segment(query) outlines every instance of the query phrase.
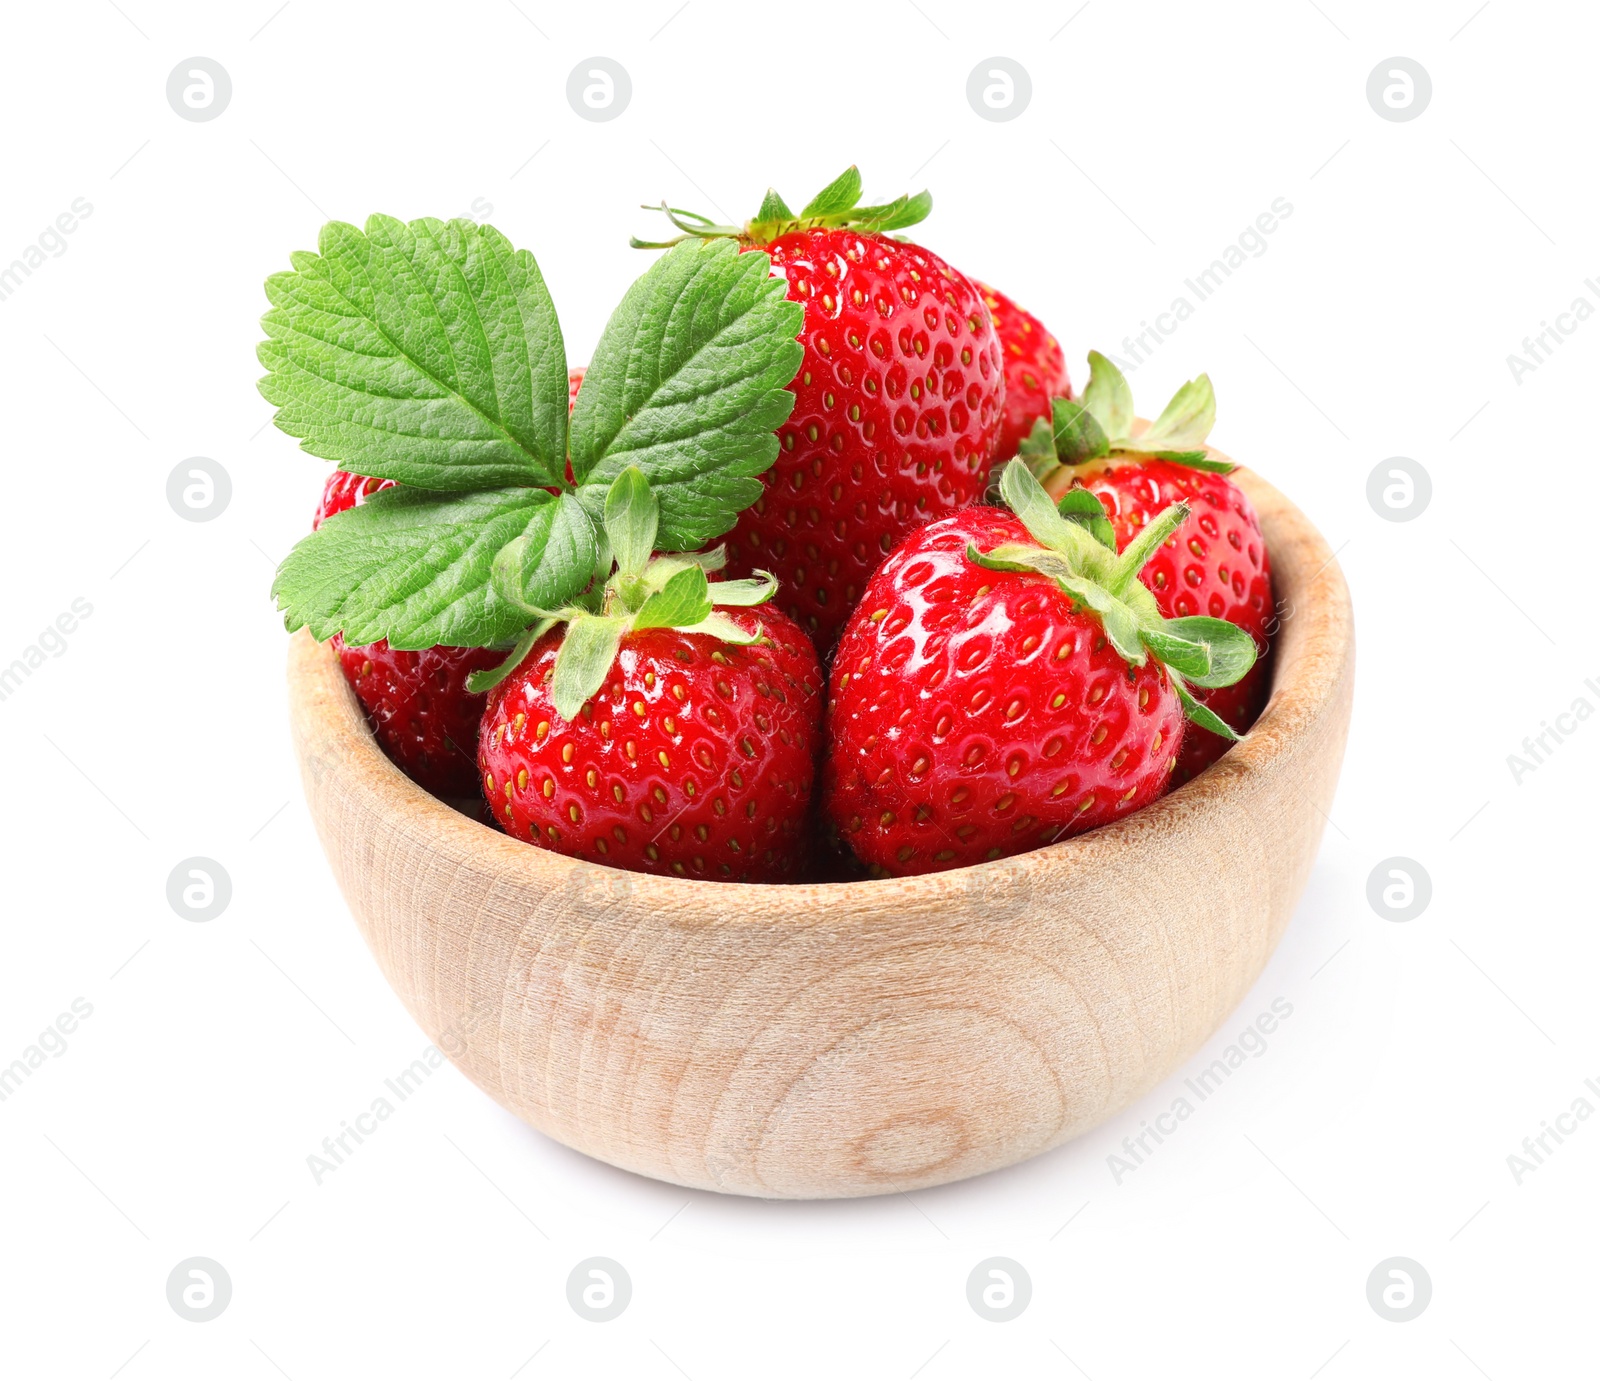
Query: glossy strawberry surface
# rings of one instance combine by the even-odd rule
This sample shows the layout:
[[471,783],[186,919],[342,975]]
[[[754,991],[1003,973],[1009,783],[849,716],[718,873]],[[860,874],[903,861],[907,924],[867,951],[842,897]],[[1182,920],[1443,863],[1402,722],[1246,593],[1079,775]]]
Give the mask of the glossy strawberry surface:
[[[1119,552],[1159,512],[1179,499],[1191,505],[1192,514],[1143,569],[1140,579],[1154,594],[1163,616],[1209,615],[1235,623],[1254,638],[1260,661],[1235,685],[1195,694],[1236,732],[1247,732],[1264,707],[1270,687],[1269,640],[1276,626],[1269,557],[1253,505],[1231,477],[1157,459],[1115,458],[1078,467],[1074,481],[1097,494],[1112,520]],[[1190,724],[1176,770],[1176,781],[1188,780],[1222,756],[1230,746],[1226,740]]]
[[874,570],[910,529],[966,506],[984,489],[1003,417],[1004,376],[999,342],[977,287],[936,255],[916,245],[847,229],[798,231],[761,246],[788,284],[788,297],[805,308],[802,367],[791,386],[797,405],[779,432],[780,455],[763,478],[764,494],[726,537],[731,577],[767,568],[780,579],[779,605],[812,635],[820,651],[828,650]]
[[503,650],[437,647],[416,651],[396,651],[383,642],[359,647],[346,646],[338,634],[332,639],[346,677],[367,714],[381,748],[409,777],[434,795],[471,798],[477,792],[475,750],[485,697],[466,691],[466,679],[473,671],[490,669],[505,659]]
[[1186,722],[1167,674],[1154,660],[1133,671],[1108,644],[1097,618],[1077,612],[1055,582],[1036,574],[988,571],[967,559],[969,542],[986,551],[1002,543],[1031,541],[1023,525],[1005,509],[976,507],[923,528],[905,541],[878,571],[840,640],[830,673],[824,808],[829,823],[862,861],[888,874],[914,874],[963,866],[1022,852],[1118,819],[1165,793]]
[[1062,347],[1041,321],[998,290],[978,282],[982,298],[992,317],[1002,352],[1005,387],[1004,418],[996,450],[997,460],[1016,455],[1021,441],[1028,436],[1037,420],[1051,416],[1051,400],[1056,397],[1073,397]]
[[336,469],[328,475],[311,527],[315,530],[328,518],[364,502],[371,494],[395,486],[392,480],[366,477]]
[[804,633],[776,609],[766,607],[725,611],[747,630],[761,624],[771,645],[733,646],[704,634],[655,629],[626,634],[605,685],[569,723],[554,710],[549,680],[564,631],[557,629],[535,644],[520,666],[491,693],[478,744],[483,790],[507,834],[558,852],[632,870],[705,880],[774,882],[795,879],[806,864],[808,822],[821,734],[822,679],[814,649]]

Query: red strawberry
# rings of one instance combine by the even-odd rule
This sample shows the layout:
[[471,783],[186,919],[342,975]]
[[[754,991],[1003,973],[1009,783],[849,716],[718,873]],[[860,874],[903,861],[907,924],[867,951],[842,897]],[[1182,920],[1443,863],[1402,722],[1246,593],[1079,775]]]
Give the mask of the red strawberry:
[[[1216,409],[1210,382],[1204,375],[1181,389],[1155,424],[1134,439],[1132,397],[1120,372],[1102,354],[1091,352],[1091,382],[1081,405],[1102,435],[1084,440],[1078,405],[1068,405],[1057,418],[1055,447],[1041,431],[1039,453],[1030,458],[1047,491],[1058,496],[1070,487],[1085,487],[1099,497],[1111,519],[1120,551],[1160,512],[1179,500],[1191,507],[1191,517],[1172,535],[1144,569],[1140,578],[1153,592],[1161,612],[1170,618],[1205,615],[1235,623],[1253,637],[1259,654],[1255,667],[1238,684],[1199,693],[1204,703],[1239,734],[1248,730],[1263,708],[1269,692],[1267,658],[1274,608],[1268,553],[1252,503],[1229,474],[1233,465],[1203,448]],[[1179,783],[1197,774],[1228,750],[1229,741],[1198,728],[1186,736],[1175,777]]]
[[[1201,697],[1209,708],[1240,734],[1249,730],[1264,707],[1270,687],[1266,653],[1273,607],[1269,560],[1256,513],[1240,487],[1227,476],[1163,460],[1149,459],[1133,463],[1113,464],[1081,476],[1077,481],[1096,495],[1108,510],[1120,549],[1159,511],[1181,500],[1189,505],[1193,516],[1154,556],[1142,576],[1165,616],[1178,617],[1201,613],[1225,619],[1247,630],[1257,642],[1258,661],[1243,681],[1205,692]],[[1229,741],[1197,728],[1186,735],[1177,768],[1178,783],[1192,778],[1228,751]]]
[[476,742],[486,697],[465,690],[468,675],[497,666],[504,658],[503,650],[435,647],[419,651],[395,651],[385,642],[350,648],[337,633],[333,640],[344,673],[365,710],[381,747],[405,774],[434,795],[471,798],[476,792]]
[[821,675],[814,649],[802,630],[776,610],[739,608],[771,597],[772,580],[707,582],[705,570],[716,558],[671,556],[648,559],[655,532],[654,501],[639,471],[629,469],[612,486],[626,503],[649,503],[648,536],[628,537],[607,508],[607,530],[620,570],[582,606],[540,621],[497,675],[480,729],[479,758],[485,795],[508,834],[562,853],[637,871],[716,880],[779,881],[794,878],[806,861],[806,835],[820,735]]
[[1001,484],[1016,514],[983,506],[928,525],[906,540],[874,577],[840,641],[832,667],[824,809],[831,824],[863,862],[891,875],[938,871],[1010,855],[1107,823],[1165,793],[1188,711],[1207,717],[1184,685],[1237,680],[1254,658],[1249,637],[1216,619],[1163,620],[1137,573],[1162,540],[1189,516],[1181,504],[1160,515],[1121,558],[1112,553],[1105,516],[1087,494],[1069,501],[1063,517],[1020,461],[1010,464]]
[[[487,697],[467,690],[468,675],[498,666],[505,654],[491,649],[436,646],[422,651],[396,651],[385,641],[349,648],[340,634],[331,638],[345,676],[366,712],[382,749],[411,779],[436,796],[471,797],[478,792],[476,754],[479,726]],[[313,531],[327,518],[364,502],[369,495],[394,486],[394,482],[335,470],[330,474],[313,521]],[[569,406],[575,400],[585,369],[581,366],[569,372]]]
[[803,362],[792,386],[797,405],[781,428],[779,457],[763,477],[764,493],[726,538],[730,575],[768,568],[780,579],[780,603],[827,650],[874,570],[901,537],[924,521],[957,511],[983,491],[1003,417],[1004,375],[998,340],[976,285],[932,252],[888,234],[923,219],[932,203],[926,193],[878,207],[859,207],[860,177],[853,166],[796,215],[770,190],[757,217],[742,227],[719,226],[667,210],[685,236],[733,236],[747,249],[763,249],[788,285],[788,298],[804,305]]
[[336,469],[329,475],[313,519],[312,530],[318,529],[327,518],[360,504],[371,494],[394,486],[394,481],[362,476]]
[[546,633],[514,673],[491,692],[480,741],[484,791],[508,834],[567,854],[628,869],[719,880],[778,881],[790,878],[803,861],[805,807],[811,796],[820,725],[820,673],[809,639],[780,612],[734,613],[729,620],[747,633],[762,630],[770,646],[727,646],[711,635],[656,629],[631,632],[622,641],[606,683],[569,722],[556,711],[550,685],[565,633]]
[[1061,346],[1038,319],[995,288],[976,283],[993,320],[1002,351],[1005,382],[1005,412],[996,452],[998,459],[1011,459],[1039,419],[1050,417],[1052,398],[1073,396]]

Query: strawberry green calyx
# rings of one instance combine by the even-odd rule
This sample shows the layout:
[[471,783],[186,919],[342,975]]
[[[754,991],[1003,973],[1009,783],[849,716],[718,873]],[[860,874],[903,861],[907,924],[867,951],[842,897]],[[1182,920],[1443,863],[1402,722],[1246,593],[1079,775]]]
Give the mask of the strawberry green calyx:
[[851,228],[866,234],[888,234],[924,220],[932,208],[931,194],[926,190],[912,196],[905,195],[882,205],[859,206],[863,183],[854,164],[807,203],[797,215],[774,189],[769,189],[756,216],[740,227],[715,223],[705,217],[663,204],[642,208],[661,211],[682,234],[664,241],[645,241],[633,236],[630,240],[631,247],[651,249],[670,247],[686,239],[735,238],[752,245],[766,245],[782,236],[801,230]]
[[1130,667],[1142,667],[1151,656],[1165,667],[1189,720],[1230,740],[1239,736],[1192,695],[1188,686],[1210,689],[1234,684],[1249,671],[1257,656],[1256,645],[1247,632],[1224,620],[1202,616],[1164,619],[1151,592],[1139,580],[1140,571],[1191,513],[1186,503],[1174,503],[1150,521],[1119,555],[1116,551],[1111,527],[1099,500],[1087,490],[1071,489],[1057,505],[1023,459],[1009,461],[1000,476],[1000,494],[1037,544],[1005,543],[986,552],[969,545],[968,559],[989,570],[1035,573],[1053,579],[1079,610],[1089,612],[1103,627],[1108,640]]
[[468,678],[468,690],[486,693],[517,668],[540,638],[562,624],[566,631],[554,664],[551,692],[558,715],[570,722],[604,683],[627,633],[657,628],[710,635],[727,644],[748,645],[766,641],[759,623],[753,632],[717,611],[717,607],[753,607],[769,601],[777,590],[777,581],[764,571],[755,579],[709,582],[706,575],[725,564],[722,550],[652,556],[660,519],[659,505],[642,470],[632,466],[620,473],[607,491],[603,521],[605,562],[611,574],[559,609],[546,610],[528,602],[529,577],[513,545],[502,552],[491,575],[498,598],[523,610],[531,620],[503,664]]
[[1047,481],[1061,470],[1111,456],[1148,456],[1202,470],[1228,474],[1235,466],[1212,457],[1204,446],[1215,420],[1215,396],[1209,377],[1204,373],[1180,387],[1156,421],[1137,436],[1132,435],[1136,419],[1131,390],[1123,373],[1101,352],[1090,351],[1091,377],[1080,402],[1062,398],[1052,399],[1052,418],[1040,418],[1019,448],[1019,455],[1036,477]]

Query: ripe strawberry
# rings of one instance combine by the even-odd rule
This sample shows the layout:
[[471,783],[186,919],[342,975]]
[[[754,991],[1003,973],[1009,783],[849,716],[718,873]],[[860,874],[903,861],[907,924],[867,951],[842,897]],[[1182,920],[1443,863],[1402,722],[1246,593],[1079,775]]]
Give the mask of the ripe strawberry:
[[470,799],[476,792],[475,747],[486,697],[465,690],[469,674],[498,665],[505,653],[491,649],[435,647],[419,651],[394,650],[384,641],[352,648],[337,633],[332,640],[345,676],[365,710],[381,748],[404,773],[432,795]]
[[[1131,393],[1123,376],[1106,357],[1091,351],[1091,380],[1081,404],[1070,403],[1056,412],[1053,433],[1041,428],[1038,443],[1025,445],[1024,453],[1048,492],[1058,497],[1071,487],[1086,488],[1101,500],[1112,522],[1119,551],[1130,542],[1158,512],[1181,500],[1193,510],[1190,519],[1165,542],[1140,575],[1164,615],[1178,618],[1202,614],[1232,622],[1253,636],[1259,654],[1255,667],[1238,683],[1201,693],[1200,698],[1237,733],[1247,732],[1263,708],[1269,691],[1267,658],[1274,611],[1269,558],[1255,509],[1229,473],[1235,467],[1203,448],[1215,415],[1214,393],[1206,375],[1181,388],[1156,423],[1132,440],[1134,414]],[[1175,781],[1187,781],[1224,754],[1230,741],[1197,729],[1186,736]]]
[[313,518],[312,529],[316,531],[327,518],[360,504],[371,494],[392,487],[395,482],[385,479],[371,478],[336,469],[329,475]]
[[1144,563],[1189,514],[1182,504],[1161,513],[1119,558],[1111,548],[1109,527],[1097,501],[1079,492],[1060,513],[1021,461],[1013,461],[1002,474],[1002,493],[1015,512],[982,506],[928,525],[908,538],[875,575],[839,643],[831,673],[824,813],[858,857],[879,871],[902,875],[947,869],[1014,854],[1113,821],[1166,792],[1187,713],[1222,728],[1186,688],[1236,681],[1255,657],[1247,634],[1208,617],[1165,621],[1137,576]]
[[[1258,646],[1258,663],[1240,683],[1203,692],[1203,703],[1240,734],[1249,730],[1264,707],[1269,693],[1269,630],[1274,609],[1268,556],[1256,513],[1241,489],[1228,476],[1164,460],[1152,459],[1132,464],[1112,465],[1079,481],[1105,504],[1121,547],[1149,521],[1152,514],[1180,500],[1193,510],[1189,522],[1158,551],[1143,575],[1164,614],[1181,617],[1203,612],[1229,621],[1249,631]],[[1177,783],[1191,779],[1227,752],[1231,741],[1197,728],[1186,735],[1176,771]]]
[[996,452],[997,459],[1005,460],[1017,455],[1021,442],[1029,436],[1037,420],[1051,416],[1051,400],[1056,397],[1073,397],[1062,348],[1039,320],[1001,292],[980,282],[976,283],[993,320],[1002,352],[1005,383],[1005,412]]
[[[331,639],[346,678],[366,712],[380,746],[404,773],[434,795],[471,798],[477,791],[476,745],[486,696],[469,692],[465,683],[470,674],[498,666],[504,653],[489,649],[438,646],[420,651],[394,651],[386,641],[350,648],[337,633]],[[370,495],[393,486],[394,482],[335,470],[329,476],[312,524],[314,531],[329,517],[360,504]],[[575,401],[585,368],[579,367],[569,372],[569,405]]]
[[[706,879],[772,882],[794,878],[806,860],[806,835],[820,735],[821,675],[812,643],[798,627],[776,610],[738,608],[766,601],[776,589],[771,578],[707,583],[706,568],[718,565],[716,556],[649,556],[656,529],[654,500],[639,471],[629,469],[613,484],[605,528],[620,569],[583,604],[539,621],[497,673],[474,679],[474,687],[492,686],[478,744],[484,794],[508,834],[557,852],[632,870]],[[647,524],[627,517],[628,507],[648,513]]]
[[767,567],[780,579],[780,605],[827,651],[872,573],[900,538],[924,521],[957,511],[982,493],[1002,423],[1005,381],[1000,346],[977,285],[928,250],[889,235],[926,217],[932,199],[925,193],[876,207],[858,207],[862,183],[853,166],[796,215],[770,190],[757,216],[742,227],[722,226],[663,207],[685,238],[728,236],[771,255],[774,274],[786,278],[789,298],[804,305],[803,362],[791,386],[797,405],[779,432],[780,456],[763,477],[764,496],[745,512],[726,540],[730,575]]

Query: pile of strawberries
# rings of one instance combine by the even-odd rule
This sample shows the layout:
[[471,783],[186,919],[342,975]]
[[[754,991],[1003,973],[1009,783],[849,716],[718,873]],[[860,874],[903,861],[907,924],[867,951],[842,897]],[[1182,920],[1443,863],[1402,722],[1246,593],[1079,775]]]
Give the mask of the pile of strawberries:
[[[1183,387],[1154,424],[1137,423],[1127,385],[1111,361],[1095,354],[1082,396],[1073,394],[1058,339],[1018,304],[895,233],[927,214],[927,196],[862,208],[854,168],[797,216],[773,192],[749,224],[723,227],[664,207],[684,239],[733,238],[742,252],[763,252],[804,316],[792,406],[756,497],[721,539],[690,554],[657,549],[661,508],[639,469],[623,470],[605,498],[603,565],[575,608],[531,611],[517,645],[396,649],[332,636],[341,664],[387,755],[422,787],[444,798],[482,798],[483,817],[516,838],[597,864],[710,881],[771,882],[914,874],[966,866],[1036,848],[1123,817],[1209,767],[1254,721],[1265,702],[1272,596],[1268,556],[1253,506],[1205,442],[1215,407],[1204,375]],[[337,469],[326,485],[314,528],[392,485]],[[572,371],[568,401],[578,400],[584,371]]]

